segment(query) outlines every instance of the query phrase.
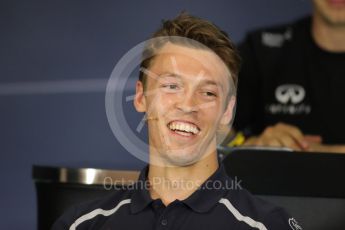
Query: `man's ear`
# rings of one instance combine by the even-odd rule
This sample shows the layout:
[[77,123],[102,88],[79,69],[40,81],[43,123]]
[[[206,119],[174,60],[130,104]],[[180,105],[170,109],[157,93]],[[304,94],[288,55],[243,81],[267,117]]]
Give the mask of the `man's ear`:
[[222,125],[229,125],[234,115],[234,110],[236,101],[236,97],[232,95],[226,106],[225,111],[222,116],[220,123]]
[[144,93],[144,86],[142,82],[138,80],[136,84],[136,92],[134,100],[134,106],[138,112],[146,112],[146,99]]

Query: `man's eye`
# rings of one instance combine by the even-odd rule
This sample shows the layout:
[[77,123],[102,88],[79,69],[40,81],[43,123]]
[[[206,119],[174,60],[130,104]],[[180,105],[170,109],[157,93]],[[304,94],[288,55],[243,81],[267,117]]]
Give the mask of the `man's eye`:
[[205,91],[204,93],[203,91],[203,95],[209,97],[216,97],[218,96],[214,93],[209,91]]
[[169,87],[167,88],[172,89],[177,89],[179,87],[177,85],[173,84],[167,86]]
[[163,84],[162,87],[168,90],[178,90],[179,88],[180,87],[176,84]]

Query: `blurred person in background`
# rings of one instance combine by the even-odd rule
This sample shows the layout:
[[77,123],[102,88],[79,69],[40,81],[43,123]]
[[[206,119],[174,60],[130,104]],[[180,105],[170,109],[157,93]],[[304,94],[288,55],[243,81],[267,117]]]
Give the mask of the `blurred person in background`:
[[263,29],[249,33],[240,47],[240,52],[243,62],[239,77],[238,101],[237,106],[237,115],[234,122],[234,127],[238,132],[223,143],[229,146],[238,145],[253,146],[286,147],[299,151],[332,152],[345,153],[345,41],[345,0],[313,0],[313,11],[311,16],[303,18],[291,24]]

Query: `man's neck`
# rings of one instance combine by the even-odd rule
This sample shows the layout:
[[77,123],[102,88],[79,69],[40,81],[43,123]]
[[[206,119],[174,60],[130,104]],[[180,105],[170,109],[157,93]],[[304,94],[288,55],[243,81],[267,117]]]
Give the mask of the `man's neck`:
[[178,167],[180,166],[169,167],[150,165],[149,168],[148,181],[149,179],[151,185],[150,192],[152,199],[156,199],[160,198],[166,206],[175,200],[183,200],[187,198],[194,192],[198,189],[200,185],[204,182],[218,169],[219,165],[216,152],[210,154],[194,164],[188,166]]
[[330,52],[345,52],[345,26],[343,25],[333,25],[322,18],[322,16],[315,12],[312,21],[312,35],[314,40],[320,48]]

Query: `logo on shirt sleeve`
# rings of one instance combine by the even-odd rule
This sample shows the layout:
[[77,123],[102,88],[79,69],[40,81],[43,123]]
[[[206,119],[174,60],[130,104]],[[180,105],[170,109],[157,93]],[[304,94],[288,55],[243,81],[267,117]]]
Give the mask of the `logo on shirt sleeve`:
[[290,225],[291,229],[296,230],[303,230],[302,228],[294,218],[289,218],[288,223],[289,221],[289,227]]
[[285,32],[281,33],[279,33],[263,32],[261,35],[261,40],[262,44],[269,47],[278,48],[283,46],[284,42],[290,40],[292,37],[292,31],[289,27]]

